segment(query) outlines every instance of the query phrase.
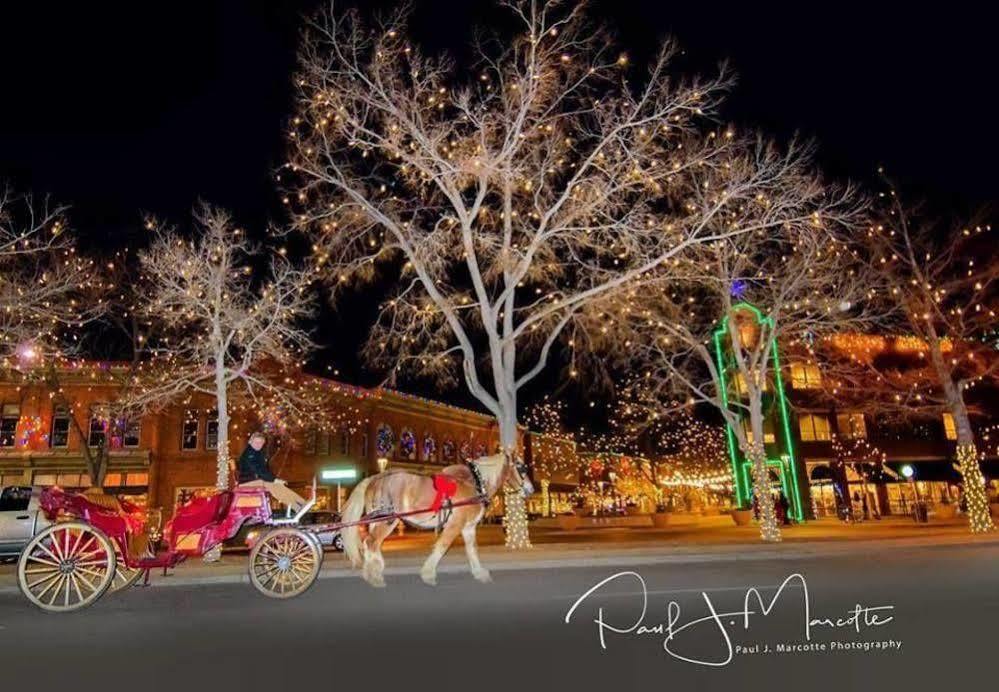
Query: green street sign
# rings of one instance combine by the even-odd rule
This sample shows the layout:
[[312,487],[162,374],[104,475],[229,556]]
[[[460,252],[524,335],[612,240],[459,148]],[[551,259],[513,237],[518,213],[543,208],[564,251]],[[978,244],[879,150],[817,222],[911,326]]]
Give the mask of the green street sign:
[[358,478],[358,473],[355,467],[330,467],[320,470],[320,479],[323,481],[343,483],[341,482],[355,482]]

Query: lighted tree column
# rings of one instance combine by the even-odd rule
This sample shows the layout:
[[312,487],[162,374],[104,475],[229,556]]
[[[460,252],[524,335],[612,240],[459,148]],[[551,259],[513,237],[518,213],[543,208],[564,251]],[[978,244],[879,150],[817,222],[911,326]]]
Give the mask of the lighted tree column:
[[529,536],[525,498],[519,487],[517,490],[504,490],[504,516],[503,523],[506,530],[505,547],[512,549],[523,549],[532,547]]
[[754,496],[759,510],[759,523],[761,539],[767,542],[781,542],[781,534],[777,519],[773,499],[772,501],[767,459],[763,444],[754,442],[750,446],[747,456],[752,463],[753,487]]
[[956,451],[958,464],[964,483],[964,493],[970,528],[973,533],[984,533],[994,530],[995,526],[991,516],[985,484],[985,480],[978,463],[976,446],[972,445],[959,445]]

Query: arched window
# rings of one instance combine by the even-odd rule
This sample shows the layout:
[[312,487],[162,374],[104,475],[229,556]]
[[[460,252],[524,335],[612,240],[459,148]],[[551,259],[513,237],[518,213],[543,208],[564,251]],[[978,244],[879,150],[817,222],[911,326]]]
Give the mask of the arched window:
[[437,444],[433,432],[429,431],[425,431],[423,440],[422,451],[422,457],[424,461],[431,462],[435,462],[438,460],[437,453]]
[[376,433],[376,450],[379,457],[391,457],[395,448],[395,438],[393,430],[389,425],[383,423],[378,426]]
[[415,459],[416,455],[416,437],[412,430],[405,427],[400,434],[400,457],[409,460]]

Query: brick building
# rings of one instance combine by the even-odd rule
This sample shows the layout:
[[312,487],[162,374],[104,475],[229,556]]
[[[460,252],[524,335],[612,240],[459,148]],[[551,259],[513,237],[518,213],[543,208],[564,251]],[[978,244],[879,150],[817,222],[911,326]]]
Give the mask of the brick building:
[[[218,426],[212,398],[194,394],[187,402],[121,425],[109,427],[104,407],[120,391],[114,365],[79,363],[58,371],[58,386],[12,371],[0,372],[0,486],[19,484],[79,488],[90,486],[85,455],[105,442],[110,454],[104,486],[108,492],[127,495],[169,513],[178,501],[214,485]],[[307,493],[314,477],[319,477],[319,507],[336,508],[354,481],[385,467],[402,467],[424,472],[497,450],[499,437],[492,416],[387,389],[368,390],[323,380],[351,412],[350,420],[328,433],[317,428],[268,437],[272,470],[298,492]],[[257,418],[235,412],[231,425],[231,454],[238,457],[250,432],[262,427]],[[343,418],[331,411],[330,421]]]

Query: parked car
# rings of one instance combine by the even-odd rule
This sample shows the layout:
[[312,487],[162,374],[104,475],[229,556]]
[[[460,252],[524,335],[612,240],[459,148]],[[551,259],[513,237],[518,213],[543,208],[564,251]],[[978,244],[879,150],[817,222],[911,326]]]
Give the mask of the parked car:
[[10,486],[0,489],[0,562],[16,558],[31,539],[51,523],[40,509],[38,502],[40,489],[29,486]]
[[[252,549],[254,542],[271,527],[258,525],[243,526],[234,537],[225,543],[226,550],[243,550]],[[340,516],[337,512],[323,511],[318,511],[305,514],[300,521],[300,525],[305,526],[321,524],[332,524],[340,521]],[[325,549],[331,549],[342,552],[343,548],[342,538],[338,530],[327,530],[315,533]]]

